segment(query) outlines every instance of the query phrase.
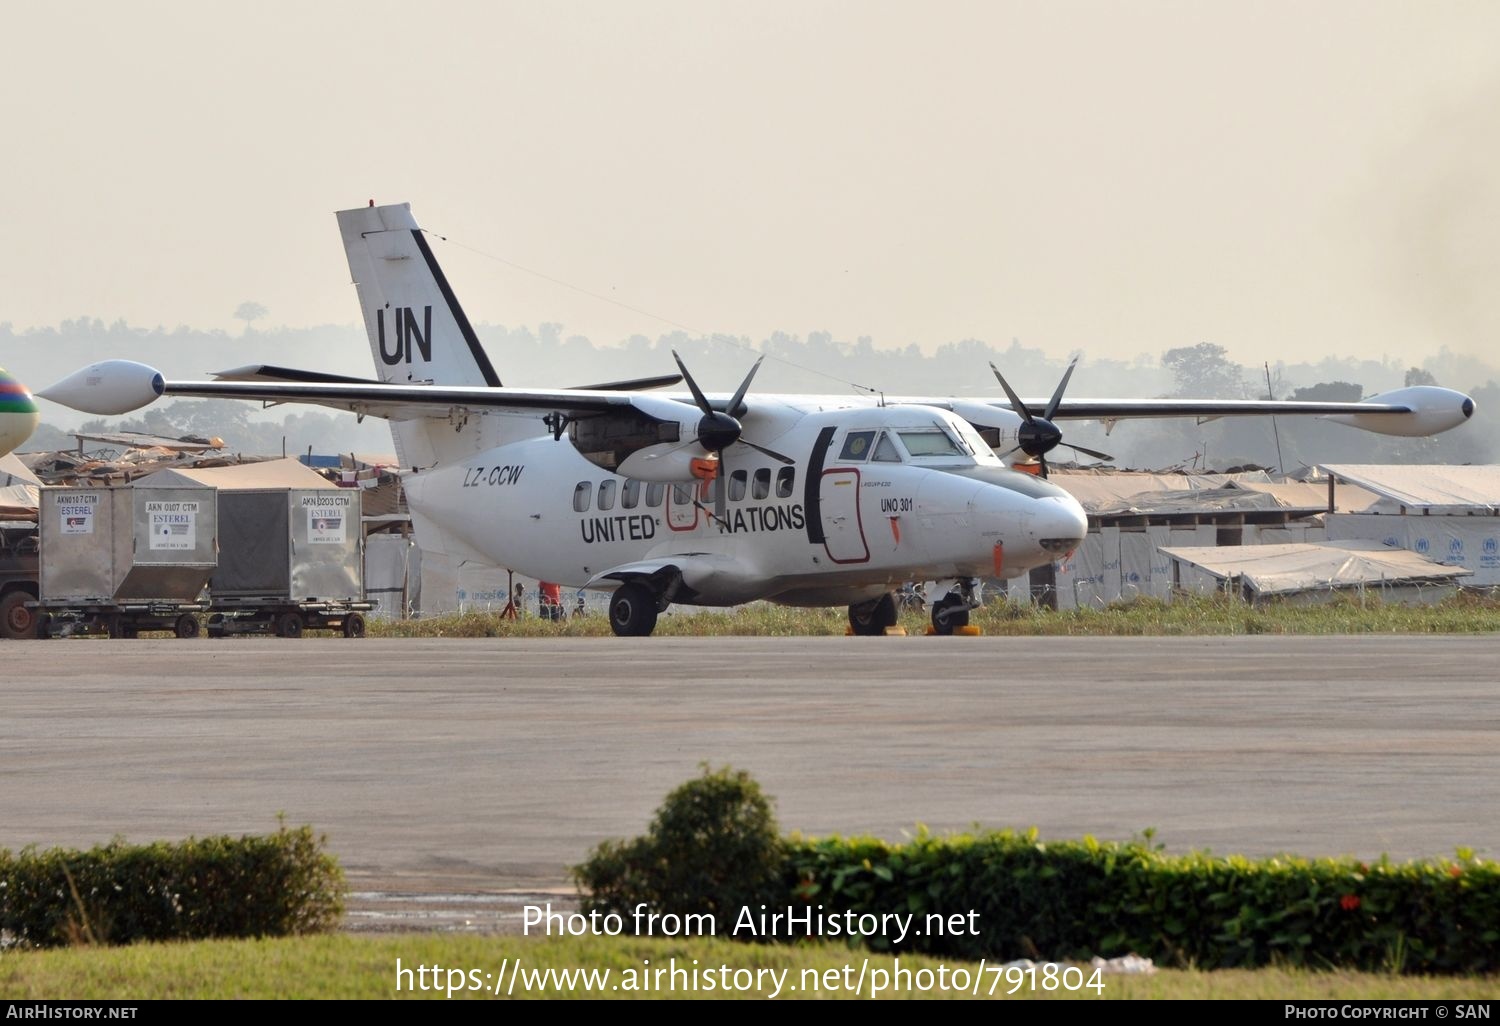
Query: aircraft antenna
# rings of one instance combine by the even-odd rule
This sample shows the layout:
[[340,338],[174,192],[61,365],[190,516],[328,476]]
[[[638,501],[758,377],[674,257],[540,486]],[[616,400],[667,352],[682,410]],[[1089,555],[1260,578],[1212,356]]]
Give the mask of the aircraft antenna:
[[[1273,413],[1270,418],[1275,440],[1278,462],[1278,473],[1284,476],[1284,466],[1279,439],[1279,430],[1276,417]],[[1269,400],[1274,401],[1275,397],[1272,387],[1268,361],[1264,364]]]

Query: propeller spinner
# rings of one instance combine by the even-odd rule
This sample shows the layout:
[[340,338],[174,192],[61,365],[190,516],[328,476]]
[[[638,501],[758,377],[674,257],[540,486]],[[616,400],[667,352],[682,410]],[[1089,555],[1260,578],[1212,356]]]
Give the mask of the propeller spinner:
[[[758,359],[747,374],[724,411],[714,410],[696,383],[679,354],[674,350],[673,355],[698,407],[703,414],[697,426],[697,439],[704,449],[717,455],[720,463],[720,478],[725,475],[725,450],[738,442],[786,464],[794,463],[791,458],[743,438],[741,424],[734,414],[746,412],[743,402],[752,381],[765,357]],[[725,519],[727,499],[727,485],[721,481],[716,489],[715,516],[721,521]]]
[[1009,452],[1022,451],[1040,462],[1040,477],[1048,477],[1047,454],[1060,444],[1065,444],[1077,451],[1101,460],[1108,461],[1114,459],[1110,455],[1062,441],[1062,431],[1051,421],[1060,407],[1067,386],[1079,360],[1076,356],[1069,364],[1053,395],[1040,416],[1035,415],[1011,388],[993,362],[989,365],[1015,410],[1024,419],[1017,432],[1017,445]]

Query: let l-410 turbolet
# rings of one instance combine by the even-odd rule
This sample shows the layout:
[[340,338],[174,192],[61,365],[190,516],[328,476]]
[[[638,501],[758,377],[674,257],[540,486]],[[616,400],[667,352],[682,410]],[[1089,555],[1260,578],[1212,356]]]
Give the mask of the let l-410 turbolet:
[[[562,390],[504,387],[406,204],[341,210],[337,216],[378,376],[370,380],[258,365],[225,372],[212,381],[170,381],[143,364],[111,359],[85,369],[37,394],[100,416],[128,412],[165,395],[317,404],[390,420],[418,540],[424,548],[566,585],[610,591],[611,627],[620,635],[651,634],[659,612],[675,601],[719,607],[760,599],[795,605],[846,605],[856,633],[878,634],[897,620],[893,589],[908,580],[952,580],[952,589],[933,606],[933,623],[941,634],[966,623],[986,577],[1013,577],[1064,556],[1082,541],[1088,523],[1077,500],[1040,477],[1008,468],[1004,456],[1040,460],[1062,439],[1053,419],[1311,413],[1387,434],[1430,434],[1463,422],[1473,411],[1472,399],[1442,388],[1410,388],[1359,403],[1228,402],[1161,400],[1064,400],[1068,375],[1047,402],[1021,400],[1000,377],[1003,401],[752,394],[756,363],[732,395],[704,393],[678,358],[680,373]],[[655,390],[685,382],[687,395]]]

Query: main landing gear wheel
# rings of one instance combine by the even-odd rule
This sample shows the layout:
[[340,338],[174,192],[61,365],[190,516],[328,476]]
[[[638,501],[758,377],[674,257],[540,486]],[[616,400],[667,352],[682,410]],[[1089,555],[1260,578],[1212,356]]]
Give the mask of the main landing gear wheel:
[[29,593],[21,591],[12,591],[0,599],[0,636],[11,639],[19,639],[35,637],[37,629],[37,617],[35,611],[27,608],[25,603],[33,597]]
[[897,625],[898,618],[895,600],[891,593],[886,593],[877,599],[849,606],[849,621],[854,634],[861,636],[883,636],[886,628]]
[[969,611],[962,597],[956,594],[947,594],[933,605],[931,617],[935,632],[939,635],[952,635],[956,628],[969,626]]
[[276,635],[285,638],[298,638],[302,636],[305,624],[302,615],[296,612],[287,612],[279,616],[276,621]]
[[614,593],[610,601],[609,611],[612,630],[618,636],[648,636],[653,632],[657,617],[657,600],[650,588],[638,582],[629,582],[620,586]]

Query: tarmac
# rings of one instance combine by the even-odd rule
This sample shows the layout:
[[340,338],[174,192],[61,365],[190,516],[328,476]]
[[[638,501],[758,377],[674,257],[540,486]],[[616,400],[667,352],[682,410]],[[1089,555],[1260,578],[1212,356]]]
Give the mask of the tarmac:
[[274,831],[279,815],[322,832],[358,891],[383,894],[571,890],[567,870],[603,839],[643,834],[662,796],[709,764],[747,769],[773,798],[781,828],[811,834],[872,834],[896,840],[923,824],[937,832],[983,827],[1037,828],[1043,838],[1127,839],[1148,829],[1170,850],[1408,858],[1449,855],[1462,845],[1499,858],[1500,636],[1255,637],[1221,638],[709,638],[467,640],[323,639],[69,640],[2,642],[4,711],[0,719],[0,847],[92,846],[118,835],[132,841]]

